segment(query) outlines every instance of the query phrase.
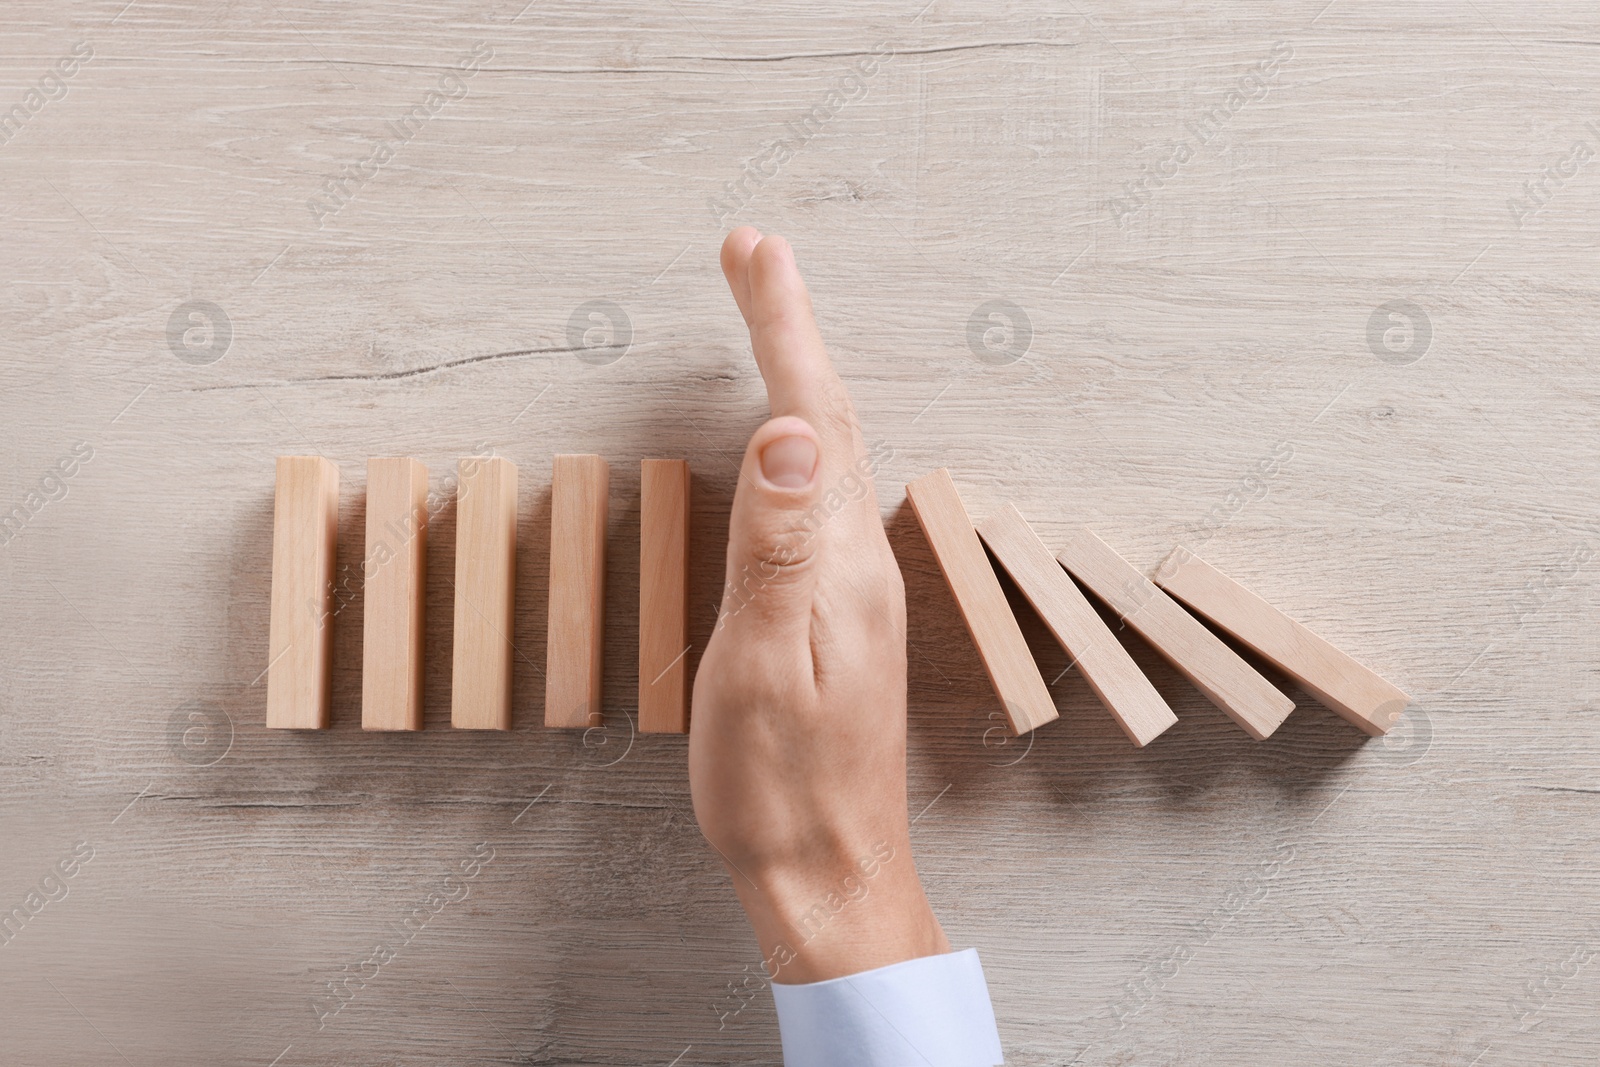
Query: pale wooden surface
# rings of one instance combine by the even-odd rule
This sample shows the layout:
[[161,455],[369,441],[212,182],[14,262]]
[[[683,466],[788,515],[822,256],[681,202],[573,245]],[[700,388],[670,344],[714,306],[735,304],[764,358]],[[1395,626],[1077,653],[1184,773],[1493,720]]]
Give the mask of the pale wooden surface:
[[[736,990],[759,958],[719,864],[693,827],[680,736],[628,738],[636,659],[638,459],[685,455],[696,473],[691,657],[709,635],[736,459],[763,414],[761,388],[714,255],[726,226],[748,220],[793,239],[869,440],[888,444],[881,498],[909,595],[913,836],[931,896],[955,943],[981,948],[1012,1063],[1166,1064],[1593,1064],[1599,1056],[1600,640],[1596,638],[1595,247],[1600,231],[1600,162],[1588,161],[1518,228],[1508,204],[1600,123],[1599,14],[1590,2],[1151,4],[867,4],[595,3],[219,4],[17,1],[0,42],[6,108],[81,39],[94,55],[0,152],[2,505],[20,507],[81,441],[93,457],[46,487],[0,553],[0,904],[12,908],[81,840],[94,856],[0,953],[0,1061],[22,1064],[649,1064],[774,1064],[779,1053],[766,994]],[[1129,646],[1181,720],[1147,749],[1133,750],[1074,672],[1052,685],[1062,719],[1005,746],[995,699],[899,487],[946,463],[978,515],[1013,500],[1050,544],[1089,524],[1147,573],[1180,541],[1419,698],[1394,734],[1371,740],[1306,698],[1272,738],[1254,743],[1147,648]],[[446,508],[429,541],[426,731],[376,735],[359,731],[360,596],[336,617],[334,727],[312,735],[263,728],[274,456],[323,453],[343,471],[340,562],[360,560],[365,457],[414,454],[442,481],[483,443],[523,466],[512,732],[448,730],[454,514]],[[613,463],[605,732],[541,728],[550,455],[592,450]],[[480,43],[494,50],[468,83],[320,231],[305,203]],[[1281,40],[1294,48],[1271,85],[1119,226],[1108,203]],[[461,870],[484,841],[494,856],[320,1032],[310,1005]],[[1366,332],[1375,307],[1399,299],[1426,309],[1430,347],[1409,365],[1376,358]],[[827,120],[724,221],[706,201],[817,107]],[[576,358],[568,320],[591,299],[625,308],[632,346],[612,363]],[[202,328],[174,356],[168,319],[190,299],[225,308],[232,339],[214,363]],[[1026,308],[1032,347],[1009,364],[1004,316],[968,321],[989,300]],[[1048,682],[1067,662],[1040,625],[1024,625]],[[867,88],[837,109],[825,102],[860,60]]]

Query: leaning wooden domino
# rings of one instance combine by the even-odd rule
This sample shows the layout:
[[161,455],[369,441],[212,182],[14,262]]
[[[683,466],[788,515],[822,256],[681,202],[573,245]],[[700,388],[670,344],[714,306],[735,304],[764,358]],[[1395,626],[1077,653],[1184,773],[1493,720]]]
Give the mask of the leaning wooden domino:
[[451,714],[453,728],[507,730],[511,724],[512,641],[517,527],[517,467],[502,457],[460,459],[458,469],[457,526]]
[[1026,733],[1056,718],[1058,713],[947,469],[941,468],[906,485],[908,498],[947,582],[1014,733]]
[[337,526],[339,470],[321,456],[286,456],[277,458],[276,468],[266,724],[269,728],[322,729],[329,725],[332,619],[330,615]]
[[552,487],[550,571],[545,720],[546,727],[569,728],[597,726],[601,721],[601,698],[605,551],[610,467],[597,455],[559,455],[554,458]]
[[1073,657],[1087,682],[1132,742],[1141,748],[1178,721],[1175,715],[1017,509],[1008,503],[977,528],[981,537],[1068,654]]
[[364,628],[362,671],[362,727],[371,730],[421,730],[422,724],[423,623],[428,475],[426,465],[412,458],[370,458],[367,463],[366,541],[363,594]]
[[1394,724],[1411,699],[1398,688],[1180,546],[1159,566],[1155,580],[1160,586],[1282,670],[1338,714],[1370,735],[1384,735]]
[[687,463],[681,460],[643,459],[641,477],[639,678],[638,689],[639,729],[643,732],[686,733],[689,727],[687,605],[690,499],[690,471]]
[[1218,707],[1253,738],[1261,740],[1272,734],[1294,708],[1294,703],[1194,617],[1088,529],[1082,527],[1071,536],[1056,558],[1073,576],[1099,598]]

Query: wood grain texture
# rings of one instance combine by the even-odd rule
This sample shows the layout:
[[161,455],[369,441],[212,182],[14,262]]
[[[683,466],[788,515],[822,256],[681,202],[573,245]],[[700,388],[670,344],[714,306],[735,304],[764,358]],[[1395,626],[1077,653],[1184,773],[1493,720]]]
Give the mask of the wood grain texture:
[[1157,568],[1156,583],[1291,677],[1338,714],[1370,735],[1383,735],[1391,729],[1412,699],[1391,683],[1196,556],[1181,545]]
[[1014,734],[1022,735],[1056,718],[1058,714],[948,471],[942,467],[906,485],[907,498],[944,576]]
[[268,653],[266,722],[269,727],[285,729],[323,729],[329,725],[332,645],[331,603],[338,519],[339,470],[320,456],[282,456],[277,458],[273,530],[271,615]]
[[386,457],[367,460],[366,513],[366,545],[363,566],[362,727],[377,730],[421,730],[423,722],[422,706],[428,475],[426,466],[412,458]]
[[1220,709],[1257,741],[1270,736],[1294,708],[1295,704],[1194,617],[1087,528],[1079,528],[1066,539],[1056,559],[1076,578]]
[[[791,3],[277,3],[10,0],[0,41],[0,112],[19,104],[80,43],[91,53],[0,146],[0,520],[0,912],[14,907],[82,840],[95,855],[0,953],[0,1061],[178,1067],[492,1064],[776,1066],[782,1054],[755,947],[724,867],[694,826],[682,735],[629,736],[637,689],[640,460],[681,456],[694,467],[690,672],[715,627],[738,459],[770,408],[716,256],[723,233],[744,222],[790,238],[860,423],[907,598],[909,812],[919,872],[954,944],[979,947],[1011,1067],[1595,1066],[1600,829],[1600,644],[1595,247],[1600,235],[1600,160],[1550,181],[1600,110],[1600,15],[1578,0],[1376,4],[1326,0]],[[1127,647],[1180,721],[1136,751],[1023,602],[1017,614],[1062,720],[1015,739],[900,485],[947,465],[975,516],[1012,501],[1052,547],[1087,524],[1146,575],[1180,542],[1418,698],[1386,737],[1367,738],[1269,666],[1255,665],[1300,705],[1270,738],[1256,743],[1142,641]],[[341,468],[330,730],[265,729],[275,456],[321,454]],[[413,455],[431,469],[423,733],[360,730],[364,458]],[[456,460],[486,445],[521,469],[511,731],[450,730]],[[551,455],[596,452],[612,464],[602,730],[543,728]],[[362,962],[481,842],[496,857],[377,974]],[[348,176],[480,41],[494,53],[384,166]],[[1188,129],[1283,41],[1294,55],[1202,145]],[[1507,205],[1542,179],[1549,199],[1520,222]],[[1380,306],[1399,299],[1427,316],[1428,340]],[[709,203],[743,184],[744,206],[723,217]],[[1162,183],[1123,206],[1148,165]],[[344,1008],[318,1021],[331,982]]]
[[601,725],[609,465],[598,455],[556,455],[553,462],[551,501],[550,570],[545,712],[546,727],[585,728]]
[[640,562],[638,720],[641,732],[686,733],[689,727],[688,618],[691,493],[691,474],[687,461],[645,458],[641,465],[640,504]]
[[1134,744],[1141,748],[1177,722],[1175,715],[1017,509],[1006,503],[977,527],[980,536],[1081,672],[1088,685]]
[[455,728],[506,730],[511,727],[511,704],[518,503],[518,468],[503,456],[461,458],[458,465],[457,524],[452,671],[451,723]]

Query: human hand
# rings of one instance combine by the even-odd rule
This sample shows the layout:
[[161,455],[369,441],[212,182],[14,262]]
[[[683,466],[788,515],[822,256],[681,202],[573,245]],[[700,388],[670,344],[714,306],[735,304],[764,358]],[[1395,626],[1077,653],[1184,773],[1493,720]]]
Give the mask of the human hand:
[[773,417],[755,432],[744,455],[730,523],[725,591],[716,630],[701,660],[694,687],[689,752],[690,785],[697,819],[706,838],[722,855],[757,936],[771,977],[791,983],[812,982],[951,950],[923,892],[911,855],[906,796],[906,668],[904,586],[880,519],[869,458],[847,391],[832,367],[813,317],[810,299],[788,243],[745,226],[728,235],[721,252],[722,269],[747,325]]

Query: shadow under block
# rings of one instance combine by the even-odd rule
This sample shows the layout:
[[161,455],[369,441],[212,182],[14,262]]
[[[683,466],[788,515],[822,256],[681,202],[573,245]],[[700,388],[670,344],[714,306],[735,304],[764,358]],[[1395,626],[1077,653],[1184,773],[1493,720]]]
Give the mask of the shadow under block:
[[642,463],[641,500],[639,676],[639,729],[643,732],[687,733],[689,701],[687,660],[690,493],[690,470],[686,461],[645,458]]
[[906,485],[908,498],[947,582],[1014,733],[1028,733],[1059,715],[947,469],[941,468]]
[[1411,699],[1406,694],[1363,665],[1180,546],[1157,568],[1156,583],[1287,674],[1323,703],[1369,735],[1387,734]]
[[425,465],[413,458],[369,458],[367,463],[366,536],[363,597],[362,727],[371,730],[421,730],[422,724],[423,636],[428,473]]
[[1132,742],[1141,748],[1177,722],[1177,717],[1017,509],[1009,503],[978,527],[978,533],[1068,654],[1073,658],[1086,681]]
[[596,455],[557,455],[553,464],[545,726],[560,728],[596,727],[601,721],[601,700],[605,551],[610,467]]
[[1270,736],[1294,709],[1294,703],[1194,617],[1091,531],[1083,527],[1074,533],[1056,557],[1061,565],[1119,616],[1207,698],[1257,741]]
[[286,456],[277,458],[275,491],[266,724],[269,728],[322,729],[329,725],[332,620],[330,616],[337,524],[339,472],[331,462],[319,456]]
[[510,724],[518,473],[515,465],[502,457],[461,458],[458,467],[457,525],[451,719],[453,728],[509,730]]

